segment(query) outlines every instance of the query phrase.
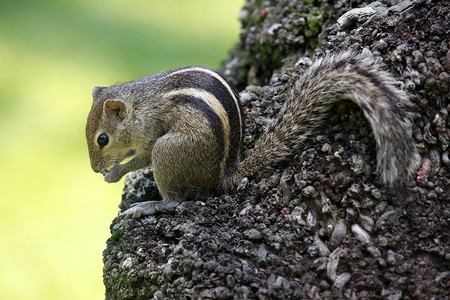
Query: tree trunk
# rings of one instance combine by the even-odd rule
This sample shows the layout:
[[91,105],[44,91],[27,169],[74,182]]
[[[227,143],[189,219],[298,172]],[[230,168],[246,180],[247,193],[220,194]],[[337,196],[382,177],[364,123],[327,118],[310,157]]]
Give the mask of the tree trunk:
[[[417,299],[446,298],[450,282],[450,253],[449,240],[450,198],[449,155],[450,121],[449,81],[450,59],[449,42],[450,2],[428,0],[406,1],[384,0],[367,7],[370,2],[357,0],[325,1],[268,1],[248,0],[241,14],[242,25],[241,40],[223,66],[222,72],[228,81],[240,90],[246,117],[245,149],[250,149],[270,120],[276,115],[295,81],[309,64],[311,56],[327,51],[346,50],[369,51],[375,56],[381,57],[387,68],[401,81],[413,102],[417,116],[413,133],[423,158],[423,165],[407,187],[390,189],[382,185],[379,177],[375,176],[376,150],[370,127],[357,107],[347,102],[337,105],[328,127],[313,135],[295,157],[264,176],[243,182],[236,193],[195,202],[171,215],[164,214],[137,220],[116,218],[111,225],[112,235],[104,252],[104,281],[107,299],[249,299],[358,298]],[[141,170],[127,175],[121,208],[126,209],[131,202],[150,200],[158,197],[150,170]],[[356,7],[364,9],[350,11]]]

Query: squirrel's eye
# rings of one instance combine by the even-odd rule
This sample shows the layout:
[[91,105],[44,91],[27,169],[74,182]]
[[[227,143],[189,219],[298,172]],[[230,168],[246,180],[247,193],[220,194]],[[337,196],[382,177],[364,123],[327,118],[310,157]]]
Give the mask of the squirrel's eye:
[[109,140],[108,136],[106,134],[102,134],[98,137],[97,141],[100,147],[101,148],[102,148],[108,144]]

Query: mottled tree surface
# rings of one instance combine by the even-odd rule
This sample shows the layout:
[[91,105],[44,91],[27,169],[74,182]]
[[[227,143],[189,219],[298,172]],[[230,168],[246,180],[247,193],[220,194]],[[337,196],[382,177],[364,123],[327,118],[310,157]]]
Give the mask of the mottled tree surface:
[[[250,149],[268,123],[276,114],[287,97],[291,87],[311,61],[309,57],[328,51],[350,49],[368,52],[381,58],[386,66],[402,83],[414,103],[416,113],[414,136],[423,158],[422,167],[407,186],[390,189],[382,185],[375,173],[376,151],[370,127],[357,107],[345,102],[336,106],[328,126],[309,139],[295,157],[266,174],[261,174],[242,183],[236,193],[198,201],[179,209],[175,215],[164,214],[137,220],[115,218],[111,227],[112,235],[104,252],[104,279],[107,299],[278,299],[322,298],[439,299],[448,297],[450,282],[449,220],[450,216],[450,165],[449,150],[450,124],[449,77],[450,65],[449,36],[450,6],[448,1],[381,1],[372,6],[375,14],[358,18],[352,15],[338,28],[337,19],[349,10],[366,6],[370,2],[345,0],[335,1],[268,1],[248,0],[240,17],[243,24],[241,39],[222,69],[224,76],[241,92],[246,118],[245,149]],[[127,208],[132,202],[159,198],[149,170],[141,170],[127,176],[121,209]]]

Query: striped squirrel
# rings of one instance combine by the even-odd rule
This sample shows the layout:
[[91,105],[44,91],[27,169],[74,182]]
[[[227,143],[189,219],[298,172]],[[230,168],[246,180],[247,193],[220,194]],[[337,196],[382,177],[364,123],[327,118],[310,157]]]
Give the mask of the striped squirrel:
[[[87,120],[86,133],[91,165],[94,172],[101,172],[106,182],[117,182],[128,172],[150,166],[163,200],[136,203],[123,214],[137,218],[163,211],[173,211],[184,199],[216,194],[234,187],[244,178],[266,169],[292,155],[314,130],[325,123],[332,103],[342,100],[351,100],[359,106],[372,127],[377,147],[377,170],[385,184],[390,185],[408,179],[418,167],[420,160],[412,135],[411,104],[405,93],[395,86],[396,82],[390,74],[380,69],[376,59],[347,51],[317,59],[296,83],[292,92],[275,120],[268,127],[251,152],[244,160],[240,162],[240,153],[243,137],[243,117],[240,102],[236,94],[223,78],[213,71],[202,67],[186,67],[107,87],[101,86],[94,87],[92,92],[94,100]],[[126,163],[120,162],[132,158]]]

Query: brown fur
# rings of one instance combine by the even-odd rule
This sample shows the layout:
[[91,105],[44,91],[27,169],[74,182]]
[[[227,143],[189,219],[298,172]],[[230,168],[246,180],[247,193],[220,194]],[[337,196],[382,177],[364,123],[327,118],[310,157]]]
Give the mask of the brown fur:
[[[303,141],[318,127],[323,125],[328,115],[331,104],[341,100],[350,100],[357,104],[371,124],[377,146],[378,169],[384,182],[389,185],[409,178],[417,168],[420,160],[411,132],[410,102],[404,93],[394,85],[395,81],[391,75],[380,69],[376,61],[350,52],[346,52],[318,59],[296,83],[292,95],[286,102],[278,117],[265,132],[251,153],[243,162],[239,163],[239,151],[242,139],[242,121],[240,105],[233,92],[225,81],[210,70],[197,67],[184,68],[139,79],[133,82],[106,87],[97,87],[93,89],[94,100],[86,127],[86,134],[92,168],[97,172],[101,170],[107,182],[115,182],[128,172],[145,167],[152,167],[157,185],[168,205],[148,203],[132,210],[131,215],[150,214],[167,207],[172,209],[185,198],[222,192],[225,187],[233,187],[243,178],[268,168],[294,154]],[[104,148],[98,146],[97,138],[102,133],[107,134],[110,140]],[[119,164],[123,159],[134,154],[134,158],[125,164]],[[112,105],[103,105],[110,98]]]
[[[159,189],[164,199],[176,200],[208,194],[222,192],[226,174],[230,172],[239,156],[239,152],[229,150],[239,149],[242,137],[241,122],[230,122],[227,107],[236,111],[233,115],[241,115],[240,106],[229,85],[222,86],[222,94],[207,89],[213,81],[219,89],[225,82],[215,73],[207,69],[192,67],[147,77],[128,83],[115,85],[101,90],[94,88],[93,92],[94,102],[87,122],[86,133],[92,168],[97,172],[102,170],[107,182],[116,182],[129,171],[151,166]],[[98,136],[103,133],[109,136],[110,143],[102,149],[97,143]],[[136,156],[126,164],[119,164],[130,153]],[[193,86],[187,86],[178,74],[183,74]],[[105,104],[112,100],[116,101],[113,106]],[[113,110],[116,114],[107,114],[108,109]]]

